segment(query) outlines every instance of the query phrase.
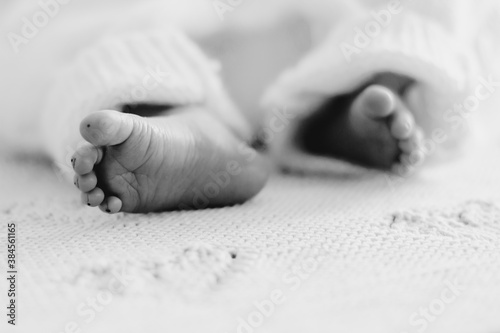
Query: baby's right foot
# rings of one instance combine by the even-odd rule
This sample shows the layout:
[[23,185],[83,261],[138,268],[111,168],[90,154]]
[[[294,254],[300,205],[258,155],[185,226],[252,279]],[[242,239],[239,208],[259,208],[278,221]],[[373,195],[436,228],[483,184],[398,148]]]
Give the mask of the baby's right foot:
[[205,110],[193,108],[160,117],[146,118],[114,111],[104,111],[93,113],[81,122],[81,134],[89,144],[76,152],[72,160],[75,172],[75,184],[82,192],[84,202],[90,206],[98,206],[107,213],[128,212],[139,213],[183,209],[193,209],[232,205],[244,202],[258,193],[267,181],[268,169],[262,157],[248,147],[244,148],[234,134]]

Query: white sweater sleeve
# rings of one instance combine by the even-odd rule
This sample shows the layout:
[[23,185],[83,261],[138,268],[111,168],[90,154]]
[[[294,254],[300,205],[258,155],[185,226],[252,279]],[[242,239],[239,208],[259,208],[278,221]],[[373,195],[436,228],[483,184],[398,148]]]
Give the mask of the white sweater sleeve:
[[[413,110],[431,118],[434,125],[446,128],[450,126],[444,116],[445,112],[455,104],[464,101],[473,89],[481,72],[479,53],[474,45],[475,37],[482,26],[480,14],[473,15],[474,2],[467,0],[445,0],[437,2],[432,0],[379,2],[364,0],[345,4],[343,18],[333,24],[328,37],[299,63],[281,76],[265,97],[265,105],[269,111],[268,126],[272,123],[277,110],[285,108],[289,124],[285,129],[277,132],[271,144],[271,152],[281,166],[302,171],[325,172],[354,170],[354,166],[332,159],[309,155],[296,146],[297,129],[302,120],[316,110],[327,98],[353,91],[381,72],[392,72],[412,78],[417,82],[408,94],[408,102]],[[332,17],[343,17],[332,8],[342,9],[340,4],[333,7],[326,7],[322,14],[323,18],[328,10],[332,10]]]
[[[206,56],[191,39],[215,32],[220,22],[208,1],[200,0],[145,0],[141,1],[123,0],[41,1],[26,0],[12,5],[7,13],[1,13],[4,19],[0,24],[0,31],[10,36],[1,42],[0,58],[1,62],[0,95],[5,107],[11,113],[3,113],[0,118],[5,125],[0,135],[19,149],[29,146],[46,151],[60,165],[68,164],[68,158],[76,147],[79,137],[78,122],[91,112],[103,109],[120,109],[123,105],[136,104],[151,104],[171,106],[200,105],[220,119],[245,140],[251,136],[248,124],[228,96],[219,77],[219,64]],[[59,7],[44,8],[40,3],[57,3]],[[43,24],[37,21],[36,17],[48,17],[49,23]],[[28,138],[22,143],[18,140],[19,136]]]
[[148,104],[175,107],[198,105],[211,112],[244,140],[250,137],[249,129],[243,117],[227,95],[218,74],[218,64],[207,59],[203,53],[182,33],[173,29],[165,29],[110,36],[87,48],[57,75],[42,109],[43,115],[41,125],[45,148],[57,162],[66,162],[68,150],[72,150],[75,143],[64,140],[76,137],[70,133],[78,132],[78,125],[82,118],[94,111],[106,109],[120,110],[126,105]]

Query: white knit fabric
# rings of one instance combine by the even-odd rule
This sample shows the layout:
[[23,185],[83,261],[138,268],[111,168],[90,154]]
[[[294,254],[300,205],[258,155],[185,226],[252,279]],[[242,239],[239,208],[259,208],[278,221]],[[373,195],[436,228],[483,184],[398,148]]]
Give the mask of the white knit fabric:
[[[434,117],[466,97],[477,80],[477,74],[490,75],[495,69],[497,48],[490,45],[498,36],[498,1],[485,1],[478,4],[470,0],[450,1],[399,1],[386,3],[381,1],[285,0],[259,1],[252,3],[232,2],[223,18],[213,2],[200,0],[178,1],[173,0],[121,1],[114,0],[75,2],[61,2],[51,13],[49,22],[22,43],[14,43],[12,35],[28,30],[26,20],[33,22],[50,2],[30,1],[12,3],[1,15],[0,31],[8,37],[0,41],[0,97],[7,112],[0,113],[0,139],[15,149],[36,151],[47,150],[58,163],[65,164],[67,158],[76,147],[78,118],[97,109],[116,107],[117,102],[172,103],[201,103],[225,121],[244,138],[248,138],[250,129],[240,112],[227,95],[214,66],[189,39],[208,41],[219,31],[232,31],[234,36],[250,34],[291,18],[300,18],[310,25],[314,44],[310,54],[283,75],[275,84],[271,83],[265,104],[272,120],[274,109],[286,109],[293,117],[286,129],[276,134],[270,146],[278,164],[291,169],[315,172],[337,170],[340,163],[345,171],[355,169],[350,165],[309,155],[296,148],[294,139],[297,126],[304,117],[312,113],[326,98],[349,91],[361,85],[373,75],[382,71],[391,71],[409,76],[418,81],[408,101],[413,111]],[[345,43],[355,44],[355,27],[365,31],[368,23],[376,21],[373,12],[380,13],[396,7],[400,8],[392,16],[389,24],[381,24],[381,32],[370,38],[370,45],[347,57],[340,47]],[[137,97],[132,96],[135,90],[143,88],[145,76],[159,67],[173,76],[180,89],[173,89],[165,82]],[[246,85],[246,78],[241,77],[241,85]]]
[[[1,322],[0,331],[8,333],[61,332],[73,322],[85,333],[251,332],[243,328],[239,318],[259,324],[253,332],[292,333],[314,332],[435,333],[492,333],[500,331],[500,176],[499,135],[464,156],[443,165],[425,168],[419,175],[404,181],[391,180],[382,174],[374,173],[355,178],[343,177],[332,179],[275,176],[267,188],[255,199],[241,207],[177,213],[108,216],[80,204],[78,191],[58,179],[49,166],[20,157],[4,159],[0,168],[0,185],[3,190],[0,202],[0,251],[5,255],[6,223],[17,222],[19,253],[19,325],[14,329]],[[287,299],[272,310],[256,310],[280,293]],[[432,320],[424,320],[420,310],[429,309]],[[93,299],[97,300],[98,312],[88,305]],[[0,279],[0,290],[6,291],[6,279]],[[110,282],[114,282],[112,298],[107,293]],[[268,313],[260,324],[258,312]],[[489,120],[493,128],[499,117]],[[2,258],[0,270],[5,271],[5,262]],[[125,281],[116,283],[117,274]]]

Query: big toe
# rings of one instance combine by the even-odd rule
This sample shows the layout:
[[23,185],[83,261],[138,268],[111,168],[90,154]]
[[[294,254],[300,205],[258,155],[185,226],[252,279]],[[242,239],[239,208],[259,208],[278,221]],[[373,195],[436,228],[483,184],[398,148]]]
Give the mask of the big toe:
[[391,90],[385,87],[377,85],[372,85],[364,90],[356,99],[353,104],[353,111],[361,115],[373,118],[381,118],[390,116],[395,111],[397,98]]
[[83,119],[80,125],[80,130],[81,134],[85,140],[96,146],[111,146],[123,143],[132,134],[134,123],[133,115],[125,114],[115,111],[106,110],[93,113]]
[[398,96],[388,88],[378,85],[372,85],[364,90],[353,103],[353,111],[359,115],[375,119],[387,118],[391,135],[398,140],[404,140],[409,138],[415,132],[415,120],[410,110],[404,104]]

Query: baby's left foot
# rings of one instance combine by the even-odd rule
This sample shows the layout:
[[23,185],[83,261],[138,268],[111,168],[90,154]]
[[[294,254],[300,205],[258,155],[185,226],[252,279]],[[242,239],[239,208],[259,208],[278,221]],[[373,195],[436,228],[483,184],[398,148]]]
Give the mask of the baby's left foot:
[[412,113],[397,93],[385,86],[377,84],[373,84],[361,91],[353,94],[339,97],[327,103],[312,117],[306,121],[302,130],[303,148],[308,152],[326,156],[331,156],[368,167],[384,170],[392,170],[399,173],[403,168],[417,164],[423,161],[424,157],[420,150],[423,139],[423,132],[417,125]]

